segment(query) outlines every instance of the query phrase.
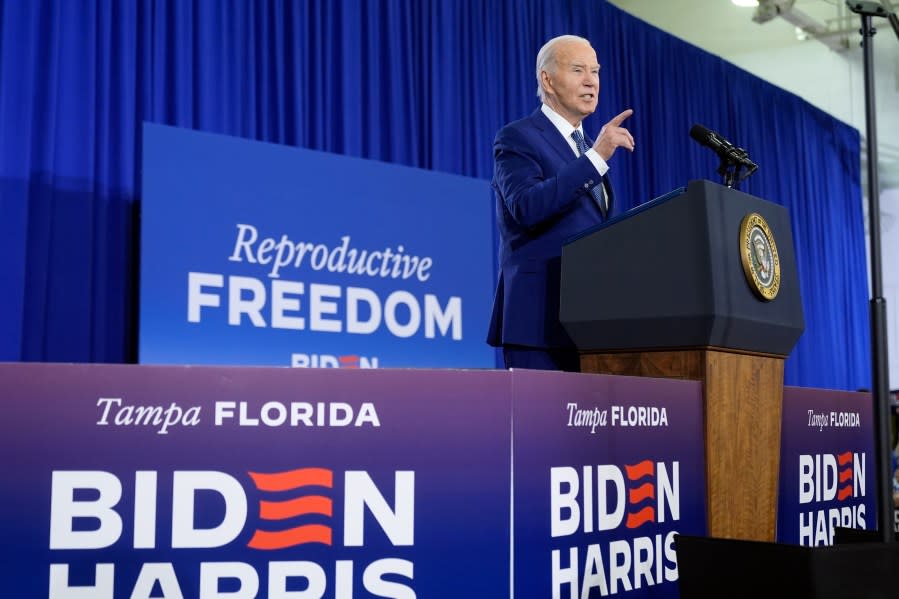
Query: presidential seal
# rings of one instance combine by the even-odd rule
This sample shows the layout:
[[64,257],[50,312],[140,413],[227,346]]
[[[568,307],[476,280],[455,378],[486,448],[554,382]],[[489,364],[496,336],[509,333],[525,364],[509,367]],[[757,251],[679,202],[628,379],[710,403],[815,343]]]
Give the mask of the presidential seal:
[[766,301],[772,300],[777,296],[781,281],[781,272],[777,248],[771,231],[765,219],[757,213],[752,213],[743,218],[740,229],[740,251],[743,269],[749,285],[760,298]]

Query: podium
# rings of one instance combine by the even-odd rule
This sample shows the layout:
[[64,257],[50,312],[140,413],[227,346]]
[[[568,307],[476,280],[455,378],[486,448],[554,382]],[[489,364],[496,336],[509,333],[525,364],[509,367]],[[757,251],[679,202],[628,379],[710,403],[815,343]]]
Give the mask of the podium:
[[708,536],[730,539],[775,541],[783,383],[783,363],[805,328],[788,213],[781,206],[708,181],[695,180],[685,188],[654,200],[568,241],[562,250],[560,319],[580,352],[582,372],[698,380],[703,383],[708,529]]

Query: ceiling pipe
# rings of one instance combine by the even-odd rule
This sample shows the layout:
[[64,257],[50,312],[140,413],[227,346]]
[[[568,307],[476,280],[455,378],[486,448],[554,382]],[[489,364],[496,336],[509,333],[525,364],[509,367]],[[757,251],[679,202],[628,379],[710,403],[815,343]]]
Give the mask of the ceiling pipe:
[[770,21],[775,18],[780,17],[800,29],[808,35],[822,43],[835,52],[845,51],[848,47],[848,34],[856,30],[831,30],[826,24],[821,23],[795,7],[795,0],[759,0],[759,4],[754,13],[752,20],[757,23],[762,24]]

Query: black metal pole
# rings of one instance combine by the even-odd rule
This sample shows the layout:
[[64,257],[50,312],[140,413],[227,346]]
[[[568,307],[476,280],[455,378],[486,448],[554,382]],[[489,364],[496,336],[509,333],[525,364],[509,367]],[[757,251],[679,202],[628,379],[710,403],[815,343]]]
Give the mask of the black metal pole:
[[892,453],[890,427],[889,380],[887,347],[886,300],[882,296],[881,240],[876,117],[873,59],[873,37],[876,32],[872,25],[872,16],[886,16],[882,6],[872,2],[850,1],[846,2],[849,9],[861,16],[864,71],[867,148],[867,165],[871,278],[872,295],[870,300],[872,381],[872,394],[875,431],[875,449],[877,456],[878,522],[882,541],[894,542],[894,510],[892,494]]

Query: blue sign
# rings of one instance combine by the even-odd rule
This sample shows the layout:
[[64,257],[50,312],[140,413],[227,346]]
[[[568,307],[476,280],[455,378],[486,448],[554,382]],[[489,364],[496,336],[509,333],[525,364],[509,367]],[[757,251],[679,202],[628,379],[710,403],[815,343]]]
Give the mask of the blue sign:
[[240,364],[310,367],[494,367],[494,351],[485,342],[494,284],[492,202],[487,181],[389,164],[146,123],[144,127],[139,360],[143,363]]
[[17,390],[4,405],[7,416],[0,424],[0,452],[17,458],[3,486],[2,530],[9,549],[4,560],[4,596],[26,598],[167,599],[311,598],[315,599],[509,597],[510,393],[509,372],[406,370],[352,371],[258,368],[0,364],[0,387]]
[[699,382],[614,376],[572,375],[522,370],[513,372],[513,532],[515,596],[529,597],[677,597],[679,572],[673,538],[678,534],[706,535],[705,472],[701,386]]
[[785,387],[783,399],[783,423],[778,510],[777,542],[809,546],[828,546],[833,544],[834,529],[838,527],[873,530],[877,528],[876,482],[874,477],[876,464],[873,442],[873,421],[871,395],[853,392]]

